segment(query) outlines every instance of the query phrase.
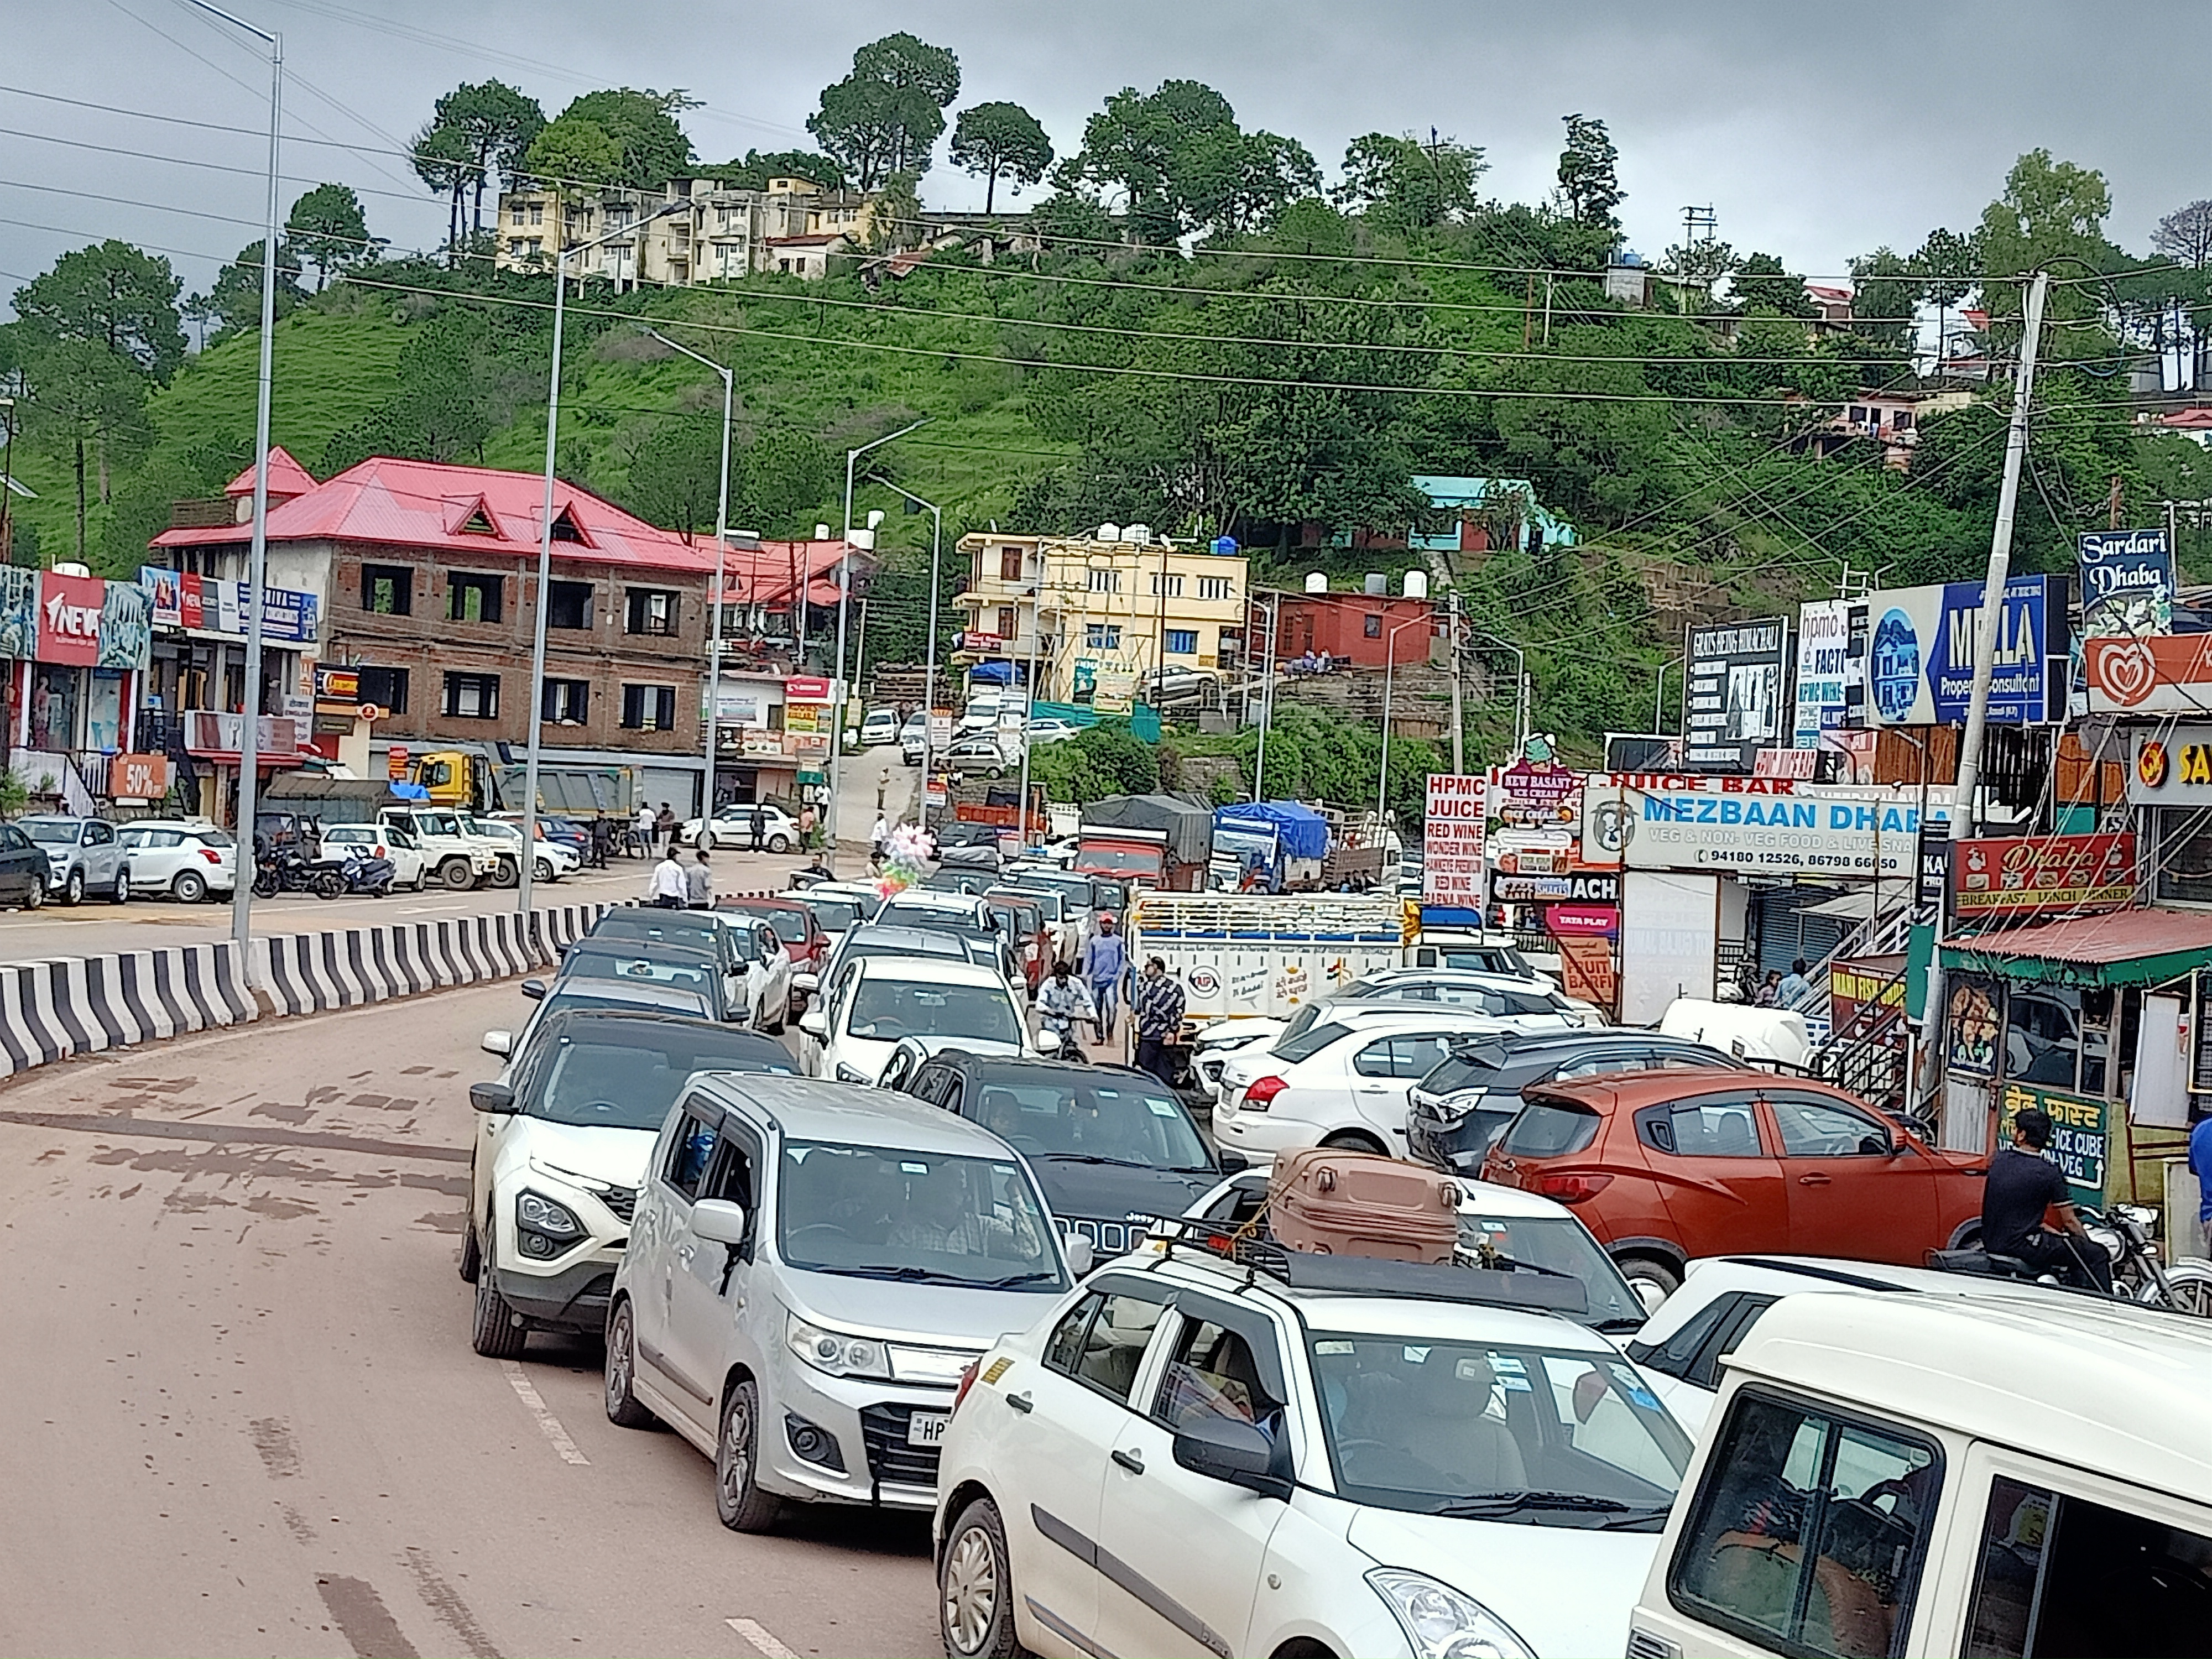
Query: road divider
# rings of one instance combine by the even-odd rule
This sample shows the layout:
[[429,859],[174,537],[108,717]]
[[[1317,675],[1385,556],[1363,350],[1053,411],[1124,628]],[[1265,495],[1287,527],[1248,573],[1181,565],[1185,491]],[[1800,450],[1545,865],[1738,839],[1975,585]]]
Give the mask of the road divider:
[[296,1017],[515,976],[553,965],[560,951],[584,935],[608,906],[590,904],[258,937],[252,941],[252,990],[234,941],[206,943],[0,964],[0,1077],[68,1058],[272,1017]]

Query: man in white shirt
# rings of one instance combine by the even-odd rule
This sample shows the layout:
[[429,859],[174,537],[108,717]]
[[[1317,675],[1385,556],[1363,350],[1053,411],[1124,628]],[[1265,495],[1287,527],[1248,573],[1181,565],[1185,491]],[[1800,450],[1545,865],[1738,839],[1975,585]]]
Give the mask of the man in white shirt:
[[695,852],[695,863],[685,871],[686,898],[689,908],[696,909],[711,909],[714,906],[714,880],[707,848],[702,845]]
[[688,901],[688,884],[683,866],[676,860],[672,846],[664,854],[653,871],[648,887],[648,903],[658,908],[684,908]]
[[654,849],[656,817],[649,806],[641,804],[633,819],[631,826],[641,844],[641,854],[649,858]]

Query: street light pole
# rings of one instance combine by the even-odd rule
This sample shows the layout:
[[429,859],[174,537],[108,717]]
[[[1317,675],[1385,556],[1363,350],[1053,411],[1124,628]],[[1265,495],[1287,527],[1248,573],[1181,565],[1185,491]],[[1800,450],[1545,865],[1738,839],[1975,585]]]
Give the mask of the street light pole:
[[733,370],[647,327],[644,331],[652,339],[710,368],[720,376],[725,389],[715,538],[715,567],[711,599],[711,638],[705,724],[705,769],[700,813],[702,824],[714,817],[719,732],[719,699],[723,641],[722,618],[728,534],[728,505],[731,434],[733,410]]
[[924,724],[921,769],[921,796],[917,817],[923,830],[927,830],[928,794],[933,746],[932,724],[938,639],[941,545],[941,507],[878,475],[872,475],[870,480],[933,514],[932,553],[926,659],[926,684],[922,708]]
[[1041,641],[1044,565],[1042,556],[1032,599],[1031,643],[1024,705],[1024,712],[1022,736],[1023,755],[1017,806],[1018,822],[1023,851],[1029,849],[1029,790],[1030,783],[1032,743],[1031,726],[1035,719],[1036,678]]
[[1280,594],[1272,595],[1262,609],[1267,620],[1267,641],[1263,660],[1261,696],[1262,702],[1255,767],[1253,799],[1255,805],[1265,799],[1263,790],[1266,744],[1272,715]]
[[1395,644],[1397,635],[1407,628],[1424,624],[1433,627],[1434,617],[1426,615],[1407,619],[1390,629],[1386,642],[1386,679],[1382,715],[1382,741],[1377,794],[1376,828],[1378,835],[1386,823],[1387,785],[1389,753],[1390,714],[1395,668]]
[[1494,646],[1513,653],[1516,661],[1516,759],[1527,739],[1528,725],[1528,683],[1525,664],[1525,653],[1522,648],[1497,635],[1480,630],[1474,630],[1477,637],[1490,641]]
[[276,246],[279,231],[283,51],[281,35],[262,29],[206,0],[188,0],[197,9],[251,35],[268,46],[270,66],[270,132],[257,387],[254,476],[246,613],[246,647],[242,702],[237,837],[241,858],[233,899],[233,938],[236,945],[240,975],[249,988],[254,988],[255,975],[250,945],[253,840],[258,795],[259,684],[264,633],[264,614],[273,368]]

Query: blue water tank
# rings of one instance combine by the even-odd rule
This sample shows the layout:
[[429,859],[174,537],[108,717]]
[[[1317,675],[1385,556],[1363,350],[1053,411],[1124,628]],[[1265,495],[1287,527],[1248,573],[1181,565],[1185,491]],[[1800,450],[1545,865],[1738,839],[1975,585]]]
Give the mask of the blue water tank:
[[1211,550],[1213,554],[1224,556],[1235,555],[1238,550],[1238,544],[1233,537],[1223,536],[1214,539],[1211,544]]

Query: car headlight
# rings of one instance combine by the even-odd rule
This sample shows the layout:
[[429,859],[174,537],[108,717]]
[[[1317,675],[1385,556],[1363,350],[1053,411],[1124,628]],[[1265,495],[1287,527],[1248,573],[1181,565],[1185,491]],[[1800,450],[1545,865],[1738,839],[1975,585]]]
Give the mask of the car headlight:
[[516,1219],[518,1226],[568,1242],[585,1237],[585,1229],[571,1210],[562,1204],[530,1190],[523,1190],[516,1198]]
[[1532,1651],[1503,1620],[1470,1596],[1425,1575],[1399,1569],[1376,1567],[1364,1576],[1389,1607],[1419,1659],[1536,1659]]
[[890,1358],[884,1344],[874,1339],[849,1335],[816,1326],[791,1313],[787,1316],[787,1344],[794,1354],[811,1367],[833,1376],[890,1378]]
[[842,1083],[864,1086],[872,1086],[877,1081],[843,1062],[839,1062],[834,1068],[835,1080]]

